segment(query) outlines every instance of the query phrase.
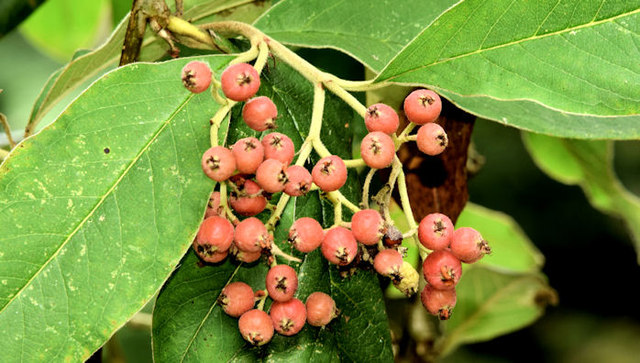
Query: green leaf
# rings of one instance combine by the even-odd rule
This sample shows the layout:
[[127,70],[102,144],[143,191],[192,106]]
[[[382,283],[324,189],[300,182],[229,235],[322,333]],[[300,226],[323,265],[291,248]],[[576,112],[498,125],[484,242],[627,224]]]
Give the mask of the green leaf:
[[457,1],[451,0],[407,0],[403,1],[381,0],[372,1],[368,0],[310,0],[304,1],[282,0],[256,21],[255,26],[278,41],[297,46],[316,48],[333,48],[350,55],[373,70],[378,72],[412,39],[439,15]]
[[488,242],[492,250],[491,254],[482,258],[477,264],[501,272],[514,272],[519,273],[539,271],[544,262],[544,257],[528,238],[516,222],[509,215],[488,209],[468,202],[456,223],[456,228],[463,227],[472,227],[479,231]]
[[[28,361],[85,360],[154,295],[187,249],[198,228],[213,182],[201,173],[200,158],[209,145],[209,119],[218,106],[207,93],[196,95],[190,93],[181,85],[180,70],[191,59],[181,59],[160,64],[134,64],[111,72],[96,82],[65,110],[56,121],[37,135],[22,142],[0,166],[0,312],[0,350],[6,356]],[[201,57],[218,74],[231,58],[226,56]]]
[[523,139],[526,147],[533,159],[540,169],[559,182],[570,185],[580,185],[592,206],[605,213],[623,219],[629,230],[639,256],[638,260],[640,264],[640,198],[628,191],[620,182],[614,172],[612,167],[613,157],[612,143],[605,141],[586,141],[555,138],[531,133],[523,133]]
[[0,4],[0,38],[9,33],[10,32],[25,19],[38,7],[45,1],[43,0],[3,0]]

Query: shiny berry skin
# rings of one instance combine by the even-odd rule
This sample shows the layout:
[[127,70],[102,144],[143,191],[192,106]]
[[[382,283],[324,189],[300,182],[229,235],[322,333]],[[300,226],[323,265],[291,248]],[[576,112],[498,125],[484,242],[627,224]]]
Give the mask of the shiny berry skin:
[[207,63],[199,61],[191,61],[184,66],[182,70],[182,82],[185,87],[186,88],[193,93],[200,93],[206,90],[209,86],[212,80],[212,72]]
[[284,302],[276,301],[271,305],[269,316],[270,315],[275,329],[280,335],[291,336],[296,334],[303,328],[307,318],[306,315],[306,306],[299,300],[295,298]]
[[265,226],[260,220],[254,217],[249,217],[239,223],[236,227],[234,237],[234,241],[238,249],[249,252],[257,252],[263,249],[270,247],[271,243],[271,239]]
[[257,92],[260,86],[260,81],[259,74],[252,65],[245,63],[239,63],[227,67],[223,72],[221,76],[221,88],[226,97],[234,101],[245,101],[254,96]]
[[448,144],[448,138],[446,133],[440,125],[433,123],[429,123],[420,127],[417,133],[416,143],[419,150],[428,155],[433,156],[441,154],[446,148]]
[[232,224],[227,219],[217,216],[213,216],[204,220],[200,226],[194,242],[194,247],[196,251],[207,262],[215,262],[207,260],[207,256],[211,255],[215,252],[224,252],[228,250],[233,240],[234,229]]
[[301,166],[293,165],[288,167],[286,171],[288,179],[288,181],[285,185],[284,192],[289,195],[296,197],[306,195],[310,190],[312,186],[313,182],[312,176],[307,169]]
[[353,216],[351,222],[351,228],[353,235],[357,241],[365,245],[375,245],[383,237],[385,230],[385,224],[382,217],[378,211],[371,209],[366,209],[356,212]]
[[360,149],[362,158],[367,165],[372,168],[379,169],[385,168],[391,165],[395,155],[395,145],[390,136],[382,132],[376,131],[368,134],[363,138]]
[[208,202],[207,207],[205,214],[205,219],[209,217],[216,216],[222,216],[223,212],[222,208],[220,204],[220,193],[216,191],[212,193],[210,197]]
[[265,96],[261,96],[254,98],[245,103],[242,110],[242,117],[245,123],[252,129],[256,131],[263,131],[276,128],[275,120],[276,120],[278,113],[277,108],[271,99]]
[[263,211],[267,204],[267,200],[262,194],[262,190],[258,184],[251,180],[245,180],[243,184],[238,188],[240,192],[233,191],[230,193],[229,204],[234,211],[243,216],[253,216]]
[[232,147],[231,150],[235,158],[237,170],[241,173],[246,174],[254,174],[264,158],[264,149],[262,144],[256,137],[249,137],[238,140]]
[[298,287],[298,279],[296,271],[291,267],[287,265],[276,265],[269,270],[266,276],[266,288],[271,298],[275,301],[281,301],[283,302],[292,299]]
[[485,254],[489,254],[491,250],[487,242],[483,239],[481,234],[475,229],[468,227],[461,227],[453,232],[453,236],[451,242],[451,252],[464,263],[473,263],[481,259]]
[[378,103],[368,107],[364,119],[366,128],[370,132],[378,131],[389,135],[395,133],[399,126],[399,115],[389,106],[382,103]]
[[245,263],[252,263],[258,260],[262,255],[262,251],[254,252],[249,252],[241,250],[233,243],[229,250],[229,252],[237,261]]
[[423,89],[418,89],[409,94],[404,101],[404,110],[405,114],[410,121],[416,124],[421,125],[435,121],[440,114],[442,107],[442,102],[440,97],[434,91]]
[[256,172],[256,181],[267,193],[275,193],[283,191],[288,180],[286,170],[286,166],[278,160],[272,159],[267,159],[261,163]]
[[207,150],[203,155],[201,164],[204,172],[208,177],[218,182],[227,180],[232,175],[236,169],[236,161],[231,151],[224,147],[218,145]]
[[318,221],[309,217],[303,217],[298,219],[293,223],[291,228],[290,228],[288,241],[299,251],[305,253],[311,252],[320,246],[324,238],[324,232],[322,227]]
[[381,251],[375,256],[374,261],[374,269],[381,275],[385,276],[398,277],[403,264],[403,260],[401,254],[397,250],[393,249],[386,249]]
[[442,290],[455,288],[462,274],[462,268],[460,260],[454,256],[451,252],[444,250],[436,251],[429,254],[423,263],[423,274],[428,283],[434,287],[434,288]]
[[314,292],[308,296],[306,301],[307,323],[310,325],[318,327],[322,327],[328,324],[331,320],[337,316],[337,310],[335,302],[328,294],[321,292]]
[[218,299],[219,304],[221,305],[225,313],[233,317],[239,317],[246,312],[253,309],[255,303],[254,298],[254,293],[251,287],[247,284],[243,282],[233,282],[224,287]]
[[266,344],[272,339],[274,332],[273,322],[270,316],[262,310],[254,309],[243,314],[238,321],[239,330],[243,338],[250,343],[256,346],[260,346]]
[[455,289],[443,290],[438,290],[427,284],[421,293],[422,304],[430,314],[438,316],[440,320],[446,320],[450,318],[453,308],[455,307],[457,298]]
[[265,135],[262,139],[262,143],[265,151],[265,159],[275,159],[280,161],[287,166],[290,165],[293,160],[295,153],[295,148],[291,139],[286,135],[276,132]]
[[347,265],[353,261],[357,253],[357,243],[351,231],[343,227],[334,227],[327,232],[321,245],[321,250],[325,258],[331,263],[338,265]]
[[439,213],[431,213],[423,218],[420,223],[418,229],[418,239],[423,246],[431,250],[442,250],[448,248],[450,244],[454,229],[454,226],[451,220],[446,215]]
[[340,157],[335,155],[330,155],[319,160],[312,170],[312,177],[315,184],[323,191],[328,192],[337,190],[343,186],[347,179],[347,172],[346,165]]

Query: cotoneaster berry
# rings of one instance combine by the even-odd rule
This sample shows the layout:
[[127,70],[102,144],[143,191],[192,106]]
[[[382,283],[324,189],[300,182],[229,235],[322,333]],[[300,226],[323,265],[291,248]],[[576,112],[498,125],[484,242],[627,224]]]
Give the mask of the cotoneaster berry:
[[214,216],[222,216],[223,213],[222,208],[220,204],[220,193],[216,191],[212,193],[209,199],[209,200],[205,214],[205,218],[211,217]]
[[433,252],[426,257],[423,263],[423,274],[428,283],[437,289],[452,289],[457,285],[462,273],[462,268],[460,260],[454,256],[450,251],[443,250]]
[[262,142],[265,153],[265,159],[275,159],[280,161],[286,165],[290,165],[293,160],[295,153],[295,148],[291,139],[286,135],[277,132],[273,132],[266,135],[262,138]]
[[301,166],[293,165],[288,167],[286,171],[288,179],[288,181],[285,185],[284,192],[289,195],[296,197],[306,195],[311,189],[313,182],[312,176],[307,169]]
[[346,183],[347,177],[347,170],[344,161],[339,157],[335,155],[330,155],[319,160],[312,170],[312,177],[315,184],[322,190],[326,192],[338,190],[340,188]]
[[256,172],[256,181],[267,193],[275,193],[283,191],[288,180],[285,164],[275,159],[267,159],[261,163]]
[[403,260],[401,254],[397,250],[393,249],[386,249],[381,251],[375,256],[374,261],[374,268],[380,275],[387,276],[392,276],[399,277],[400,271],[403,264]]
[[247,284],[243,282],[234,282],[224,287],[218,299],[219,304],[221,305],[225,313],[233,317],[239,317],[246,312],[250,310],[254,307],[254,293],[251,287]]
[[370,132],[378,131],[389,135],[395,133],[399,126],[399,115],[389,106],[382,103],[378,103],[368,107],[364,120],[366,128]]
[[351,222],[351,228],[353,235],[357,241],[365,245],[374,245],[378,243],[384,234],[385,230],[385,224],[382,217],[378,211],[371,209],[365,209],[357,212],[353,215]]
[[320,246],[324,238],[324,232],[322,227],[319,222],[312,218],[308,217],[303,217],[296,220],[292,225],[289,232],[289,237],[288,241],[299,251],[304,253],[308,253],[314,250]]
[[328,294],[321,292],[314,292],[308,296],[306,301],[307,323],[313,326],[319,327],[323,327],[326,325],[337,316],[337,310],[335,302]]
[[278,113],[277,108],[271,99],[265,96],[261,96],[249,100],[244,106],[242,112],[242,117],[245,123],[252,129],[256,131],[263,131],[276,128],[276,120]]
[[239,330],[243,338],[250,343],[254,345],[259,346],[266,344],[272,339],[274,332],[273,322],[270,316],[262,310],[255,309],[247,311],[243,314],[238,321]]
[[229,198],[229,204],[234,211],[243,216],[253,216],[263,211],[267,204],[267,200],[262,194],[262,190],[258,184],[251,180],[245,180],[243,184],[238,188],[238,192],[232,191]]
[[427,284],[421,292],[421,300],[423,305],[430,314],[438,316],[440,320],[446,320],[451,317],[452,309],[455,307],[457,298],[455,289],[443,290],[438,290]]
[[249,252],[241,250],[233,243],[229,250],[229,252],[237,261],[245,263],[252,263],[260,259],[262,255],[262,251],[253,252]]
[[225,252],[229,249],[233,240],[234,229],[232,224],[227,220],[218,216],[213,216],[204,220],[200,226],[194,242],[194,247],[197,253],[207,262],[219,262],[214,260],[222,256],[218,256],[212,260],[209,256],[211,256],[216,252],[220,253]]
[[184,66],[182,70],[182,83],[188,90],[194,93],[200,93],[206,90],[209,86],[212,80],[212,72],[207,63],[199,61],[191,61]]
[[442,107],[442,102],[439,96],[434,91],[423,89],[419,89],[410,93],[404,100],[404,110],[405,114],[410,121],[416,124],[421,125],[435,121],[440,114]]
[[468,227],[463,227],[454,231],[451,243],[451,252],[464,263],[473,263],[481,259],[486,254],[490,253],[491,250],[487,242],[483,239],[481,234],[475,229]]
[[269,270],[266,277],[266,288],[271,298],[275,301],[287,301],[292,299],[298,287],[298,279],[296,271],[291,267],[287,265],[276,265]]
[[363,138],[360,149],[362,158],[367,165],[372,168],[379,169],[385,168],[391,165],[395,155],[395,145],[390,136],[382,132],[375,131],[369,133]]
[[270,315],[275,329],[280,335],[291,336],[296,334],[303,328],[307,318],[306,313],[306,307],[299,299],[294,298],[284,302],[276,301],[271,305],[270,311]]
[[265,226],[260,220],[254,217],[249,217],[239,223],[236,227],[234,237],[234,241],[237,247],[241,250],[249,252],[257,252],[263,249],[269,248],[271,244],[271,239]]
[[237,63],[225,69],[221,76],[221,88],[226,97],[235,101],[245,101],[254,96],[257,92],[260,86],[260,79],[258,73],[252,65],[245,63]]
[[393,225],[388,225],[382,240],[384,245],[388,248],[392,248],[397,246],[401,244],[403,240],[403,236],[401,231]]
[[218,251],[210,252],[203,248],[200,244],[199,246],[195,240],[192,244],[192,246],[199,258],[208,263],[218,263],[224,260],[228,257],[229,252],[228,250],[224,251]]
[[239,140],[232,146],[231,150],[235,158],[236,163],[236,167],[239,173],[248,174],[254,174],[264,158],[264,149],[262,144],[256,137],[248,137]]
[[357,253],[357,243],[351,231],[343,227],[335,227],[326,232],[321,248],[324,257],[330,262],[337,265],[347,265],[353,261]]
[[448,138],[446,133],[440,125],[433,123],[429,123],[420,127],[417,134],[416,142],[419,150],[428,155],[433,156],[441,154],[446,148],[448,144]]
[[404,261],[397,276],[393,275],[393,282],[395,287],[402,292],[408,297],[412,296],[417,292],[420,278],[418,273],[408,261]]
[[204,172],[208,177],[218,182],[226,180],[233,174],[236,169],[236,162],[232,152],[227,148],[220,146],[216,146],[207,150],[203,155],[201,164]]
[[448,248],[450,244],[454,229],[453,223],[446,215],[439,213],[431,213],[423,218],[420,223],[418,229],[418,238],[421,244],[427,248],[433,250],[442,250]]

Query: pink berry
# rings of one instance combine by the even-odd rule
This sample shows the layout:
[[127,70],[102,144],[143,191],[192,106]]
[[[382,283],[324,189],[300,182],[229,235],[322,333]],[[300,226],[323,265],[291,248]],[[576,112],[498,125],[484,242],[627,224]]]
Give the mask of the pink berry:
[[450,318],[452,311],[456,304],[456,289],[442,290],[438,290],[427,284],[421,293],[421,297],[422,303],[429,313],[433,315],[438,316],[440,320],[446,320]]
[[291,336],[296,334],[303,328],[307,318],[305,305],[299,300],[295,298],[284,302],[276,301],[271,305],[270,314],[275,330],[280,334],[287,336]]
[[314,167],[312,171],[312,177],[315,184],[323,191],[328,192],[337,190],[345,184],[347,179],[347,171],[346,166],[341,158],[335,155],[331,155],[321,159]]
[[254,137],[249,137],[238,140],[231,149],[236,161],[236,167],[239,172],[245,174],[254,174],[264,158],[264,148],[260,141]]
[[390,277],[399,276],[403,263],[402,255],[398,251],[394,249],[386,249],[379,252],[374,259],[374,269],[381,275]]
[[202,259],[207,262],[219,262],[222,257],[218,255],[214,257],[213,254],[226,252],[229,248],[233,239],[234,229],[232,224],[224,218],[216,216],[212,216],[204,220],[201,224],[193,244],[195,250]]
[[388,105],[381,103],[377,103],[368,107],[364,120],[366,128],[370,132],[379,131],[388,134],[392,134],[396,132],[399,126],[399,118],[397,113]]
[[417,134],[417,138],[416,142],[419,150],[428,155],[433,156],[441,154],[444,151],[448,144],[448,138],[446,133],[440,125],[433,123],[429,123],[420,127]]
[[334,227],[327,232],[322,243],[321,248],[324,257],[330,262],[337,265],[347,265],[353,261],[357,253],[357,243],[351,231],[343,227]]
[[365,209],[355,213],[352,218],[351,223],[351,229],[354,236],[357,241],[365,245],[375,245],[381,239],[385,232],[385,223],[380,213],[372,209]]
[[423,89],[418,89],[409,94],[404,101],[404,111],[408,119],[415,124],[421,125],[435,121],[440,114],[442,107],[442,102],[439,96],[434,91]]
[[295,153],[295,148],[291,139],[286,135],[276,132],[268,134],[262,138],[262,142],[265,152],[265,159],[275,159],[280,161],[287,166],[290,165],[293,160]]
[[287,168],[286,172],[288,177],[288,181],[285,185],[284,192],[289,195],[296,197],[306,195],[310,190],[312,186],[313,182],[312,176],[307,169],[301,166],[296,165],[292,165]]
[[245,123],[252,129],[256,131],[263,131],[276,128],[275,120],[278,114],[277,108],[271,99],[265,96],[261,96],[249,100],[244,106],[242,110],[242,116]]
[[262,310],[254,309],[248,311],[243,314],[238,321],[238,326],[241,334],[244,339],[253,345],[260,346],[266,344],[272,339],[274,332],[273,322],[270,316]]
[[296,271],[291,267],[287,265],[276,265],[269,270],[266,276],[266,288],[271,298],[275,301],[287,301],[292,299],[298,287],[298,279]]
[[372,168],[379,169],[385,168],[391,165],[395,155],[395,145],[390,136],[382,132],[376,131],[368,134],[363,138],[360,149],[362,158],[367,165]]
[[322,327],[328,324],[331,320],[337,316],[337,310],[335,302],[329,295],[322,292],[314,292],[308,296],[306,301],[307,323],[313,326]]
[[260,220],[254,217],[250,217],[240,222],[236,227],[234,237],[234,241],[237,247],[241,250],[249,252],[257,252],[270,247],[271,243],[271,239],[265,226]]
[[249,252],[241,250],[233,243],[229,250],[231,254],[237,261],[245,263],[252,263],[258,260],[262,255],[262,251],[253,252]]
[[267,193],[275,193],[283,191],[288,180],[286,170],[286,166],[278,160],[274,159],[267,159],[261,163],[256,172],[256,181]]
[[468,227],[463,227],[454,231],[451,243],[451,252],[464,263],[473,263],[481,259],[485,254],[489,254],[491,250],[487,242],[483,239],[481,234],[475,229]]
[[233,317],[239,317],[246,312],[250,310],[254,307],[254,293],[251,287],[247,284],[243,282],[233,282],[224,287],[218,299],[219,304],[221,305],[225,313]]
[[208,177],[218,182],[226,180],[233,174],[236,169],[236,161],[231,151],[224,147],[220,146],[215,146],[204,152],[202,159],[202,166],[203,170]]
[[433,250],[442,250],[448,248],[450,244],[454,229],[453,223],[446,215],[439,213],[431,213],[423,218],[420,223],[418,229],[418,238],[421,244],[427,248]]
[[208,263],[212,263],[213,264],[218,263],[224,261],[228,257],[229,251],[216,251],[211,253],[201,249],[199,245],[194,241],[192,245],[195,251],[199,258]]
[[429,254],[423,263],[423,274],[428,283],[437,289],[443,290],[446,289],[452,289],[457,285],[462,273],[462,268],[460,260],[455,257],[451,252],[444,250],[436,251]]
[[251,180],[244,180],[243,184],[238,187],[238,191],[233,191],[230,193],[229,204],[237,213],[243,216],[253,216],[263,211],[267,204],[267,200],[262,194],[262,190],[258,184]]
[[257,92],[260,86],[260,80],[258,72],[250,64],[244,63],[239,63],[227,67],[223,72],[221,76],[221,88],[226,97],[234,101],[245,101],[254,96]]
[[220,193],[216,191],[212,193],[209,199],[209,200],[205,214],[205,219],[209,217],[216,216],[224,216],[222,215],[223,213],[222,208],[220,204]]
[[288,241],[293,244],[296,249],[301,252],[306,253],[313,251],[321,245],[324,238],[324,232],[322,227],[318,221],[309,217],[302,217],[295,221],[290,229]]
[[206,90],[210,85],[212,78],[212,71],[206,63],[199,61],[191,61],[182,68],[182,83],[187,89],[193,93],[200,93]]

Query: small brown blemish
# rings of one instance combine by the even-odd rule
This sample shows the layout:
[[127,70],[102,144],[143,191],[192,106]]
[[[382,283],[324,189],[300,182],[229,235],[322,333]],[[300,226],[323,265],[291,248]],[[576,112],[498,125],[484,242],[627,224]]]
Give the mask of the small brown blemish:
[[108,148],[104,148],[104,150],[103,150],[105,154],[109,154],[110,153],[110,149],[107,147]]

